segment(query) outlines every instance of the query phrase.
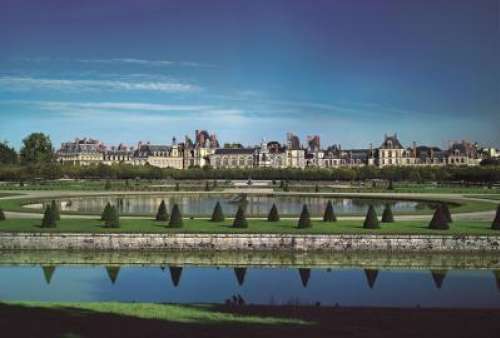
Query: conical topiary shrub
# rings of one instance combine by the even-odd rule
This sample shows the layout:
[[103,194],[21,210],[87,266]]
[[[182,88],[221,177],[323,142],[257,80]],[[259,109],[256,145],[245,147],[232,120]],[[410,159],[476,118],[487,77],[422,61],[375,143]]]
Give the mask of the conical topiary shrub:
[[273,202],[273,204],[268,215],[268,222],[277,222],[280,220],[280,216],[279,215],[278,210],[275,204]]
[[500,205],[498,205],[495,219],[493,220],[491,228],[496,230],[500,230]]
[[233,227],[238,228],[247,228],[248,226],[248,222],[245,215],[245,210],[244,206],[240,205],[237,210],[233,223]]
[[441,204],[439,204],[435,210],[434,214],[429,224],[429,228],[431,229],[440,230],[445,230],[449,229],[449,225],[444,211]]
[[436,287],[436,288],[441,289],[445,278],[446,278],[447,272],[447,270],[431,270],[431,272],[432,278]]
[[306,288],[308,284],[310,277],[311,273],[311,269],[307,268],[299,268],[298,270],[303,287]]
[[453,223],[452,217],[449,209],[449,205],[447,203],[443,203],[442,205],[443,211],[445,215],[446,219],[448,223]]
[[60,220],[60,213],[59,206],[54,199],[53,201],[52,199],[51,204],[51,210],[53,214],[55,220],[58,221]]
[[328,201],[326,206],[323,218],[324,223],[325,222],[336,222],[337,220],[333,207],[333,205],[331,201]]
[[56,221],[54,217],[54,213],[52,211],[50,206],[47,206],[45,210],[44,215],[42,221],[41,227],[45,228],[49,228],[56,227]]
[[390,204],[386,204],[384,209],[383,211],[381,223],[393,223],[394,221],[394,217],[391,209]]
[[219,201],[218,200],[214,208],[211,219],[212,222],[223,222],[225,219],[225,217],[221,206]]
[[47,284],[50,284],[53,276],[56,269],[56,266],[50,265],[45,265],[41,267]]
[[234,270],[237,280],[239,286],[242,286],[244,283],[245,278],[247,269],[242,267],[235,267]]
[[117,208],[115,206],[111,206],[111,207],[108,212],[104,221],[105,223],[105,227],[112,228],[116,228],[120,226],[119,215]]
[[373,206],[374,205],[370,205],[367,212],[366,217],[364,222],[363,227],[367,229],[376,229],[380,227],[379,224],[379,223],[375,209]]
[[373,289],[374,286],[378,275],[378,269],[364,269],[365,274],[369,288],[372,289]]
[[301,214],[299,218],[297,227],[300,228],[308,228],[312,227],[312,223],[311,221],[309,212],[306,204],[304,204],[303,207]]
[[105,220],[108,216],[108,215],[111,210],[111,205],[109,201],[104,208],[102,213],[101,216],[101,221],[105,221]]
[[165,222],[169,220],[169,216],[168,214],[166,205],[164,200],[162,200],[159,206],[156,216],[156,221],[163,222]]
[[173,287],[178,287],[182,274],[183,268],[178,266],[170,266],[169,269],[173,285],[175,286]]
[[105,268],[108,276],[112,284],[115,284],[118,277],[118,275],[120,271],[120,267],[118,266],[106,266]]
[[0,207],[0,221],[5,221],[6,219],[6,217],[4,212]]
[[177,228],[181,228],[183,225],[183,220],[182,215],[180,211],[179,206],[176,204],[174,204],[172,210],[169,222],[169,227]]

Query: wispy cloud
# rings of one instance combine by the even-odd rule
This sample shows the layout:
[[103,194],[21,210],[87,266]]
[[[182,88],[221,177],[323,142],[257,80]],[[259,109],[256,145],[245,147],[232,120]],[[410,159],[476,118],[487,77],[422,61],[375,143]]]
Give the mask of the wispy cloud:
[[142,59],[132,58],[110,58],[108,59],[76,59],[77,62],[86,63],[116,64],[130,64],[148,66],[156,66],[154,67],[163,66],[173,66],[177,65],[189,67],[216,67],[213,65],[196,62],[190,61],[157,60]]
[[63,91],[100,91],[104,90],[113,91],[148,91],[170,93],[182,93],[199,91],[201,88],[195,85],[178,82],[152,81],[135,82],[115,80],[99,80],[77,79],[62,79],[42,78],[5,76],[0,78],[0,90],[15,91],[26,91],[39,89],[43,89]]

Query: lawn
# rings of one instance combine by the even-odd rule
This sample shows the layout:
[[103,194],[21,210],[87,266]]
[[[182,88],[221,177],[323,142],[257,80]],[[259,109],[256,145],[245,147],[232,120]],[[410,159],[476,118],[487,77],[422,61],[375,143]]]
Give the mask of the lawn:
[[228,219],[224,222],[215,223],[205,219],[184,219],[184,228],[167,228],[167,223],[157,222],[152,219],[120,219],[120,228],[105,228],[99,219],[81,219],[62,219],[55,228],[40,228],[41,221],[34,219],[9,219],[0,223],[0,232],[33,232],[56,233],[172,233],[239,234],[243,233],[256,234],[439,234],[462,235],[500,235],[500,231],[490,229],[491,223],[482,221],[457,221],[450,226],[450,230],[445,231],[431,230],[427,228],[427,221],[400,221],[382,224],[380,229],[371,230],[362,228],[362,220],[340,220],[334,223],[325,223],[319,220],[313,220],[313,227],[306,229],[297,229],[297,220],[289,219],[284,219],[278,222],[268,222],[264,219],[252,219],[248,221],[249,227],[244,229],[232,227],[232,220]]

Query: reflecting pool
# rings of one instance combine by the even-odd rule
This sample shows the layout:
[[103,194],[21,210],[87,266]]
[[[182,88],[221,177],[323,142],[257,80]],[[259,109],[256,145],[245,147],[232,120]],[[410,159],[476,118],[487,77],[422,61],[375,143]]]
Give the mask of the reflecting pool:
[[[297,216],[301,211],[303,204],[307,204],[311,214],[315,216],[322,215],[328,200],[332,201],[336,213],[340,215],[353,214],[359,215],[366,213],[368,205],[372,204],[381,212],[385,204],[390,204],[395,213],[407,213],[430,208],[429,203],[403,200],[390,200],[355,198],[334,198],[313,196],[247,195],[230,194],[222,195],[205,194],[175,195],[145,195],[93,197],[84,197],[60,200],[60,204],[63,211],[68,211],[100,214],[108,202],[117,206],[121,214],[138,214],[143,215],[155,213],[161,201],[165,200],[169,211],[175,202],[179,205],[184,215],[193,216],[207,216],[211,214],[215,204],[219,201],[225,213],[230,216],[235,213],[239,205],[245,205],[248,216],[267,216],[273,203],[276,204],[281,215]],[[41,204],[33,206],[41,208]]]

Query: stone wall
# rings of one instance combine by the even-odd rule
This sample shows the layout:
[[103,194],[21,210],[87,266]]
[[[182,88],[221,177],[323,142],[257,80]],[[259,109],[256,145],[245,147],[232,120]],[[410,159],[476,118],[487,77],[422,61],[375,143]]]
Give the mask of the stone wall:
[[244,250],[257,251],[277,250],[282,251],[398,251],[421,252],[472,251],[479,251],[500,252],[500,236],[403,235],[282,235],[260,234],[80,234],[60,233],[56,234],[40,233],[1,233],[0,238],[0,250],[110,250],[214,250],[225,251],[229,250],[240,251]]

